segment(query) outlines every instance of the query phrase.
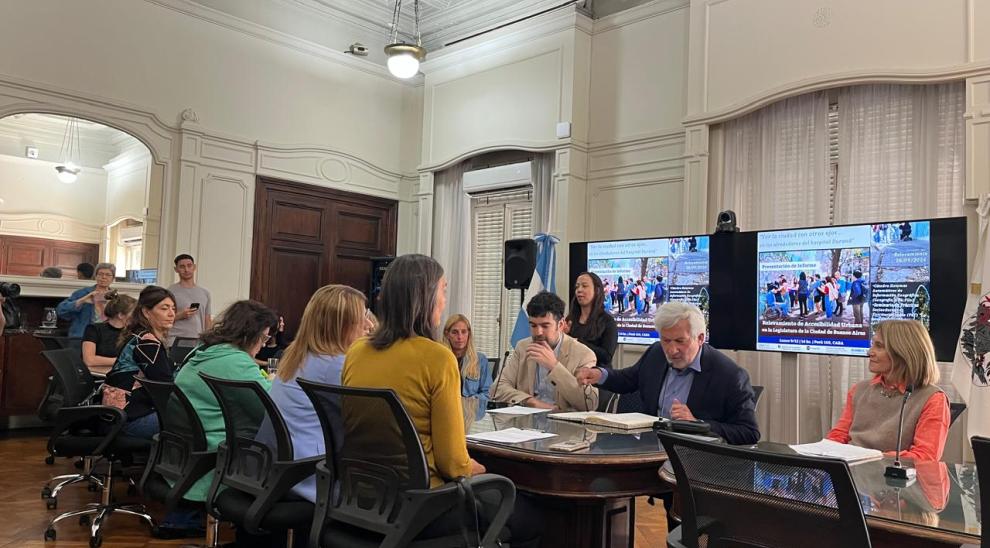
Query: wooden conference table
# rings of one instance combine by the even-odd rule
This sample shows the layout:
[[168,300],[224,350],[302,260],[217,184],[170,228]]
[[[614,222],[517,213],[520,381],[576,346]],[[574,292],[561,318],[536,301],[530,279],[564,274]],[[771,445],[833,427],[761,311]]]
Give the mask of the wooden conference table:
[[[897,488],[887,485],[883,476],[884,468],[894,460],[887,458],[849,466],[863,508],[873,547],[936,547],[959,546],[963,544],[980,544],[981,525],[978,505],[979,495],[976,467],[972,464],[949,464],[941,462],[924,462],[915,464],[917,475],[915,482],[904,488]],[[773,452],[795,454],[786,444],[761,442],[755,448]],[[676,478],[669,463],[665,463],[660,472],[661,477],[672,485],[676,485]],[[679,511],[678,497],[675,490],[674,515]]]
[[[480,433],[512,427],[534,429],[556,434],[551,438],[516,444],[505,444],[468,440],[469,453],[490,472],[500,474],[512,479],[518,489],[531,495],[542,510],[545,524],[544,546],[633,548],[635,528],[635,497],[669,491],[670,487],[659,478],[658,469],[667,460],[658,439],[651,430],[630,432],[548,419],[546,413],[522,416],[489,414],[469,426],[468,433]],[[567,440],[584,440],[590,442],[590,448],[572,453],[552,451],[548,445]]]

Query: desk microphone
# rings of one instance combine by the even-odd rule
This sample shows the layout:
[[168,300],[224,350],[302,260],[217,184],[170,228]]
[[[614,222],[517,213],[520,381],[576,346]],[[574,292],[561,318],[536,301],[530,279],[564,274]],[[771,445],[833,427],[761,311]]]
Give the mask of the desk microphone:
[[900,460],[902,431],[904,415],[906,404],[913,392],[913,385],[908,385],[906,388],[900,411],[895,458],[893,465],[886,467],[884,475],[890,485],[901,487],[905,487],[914,480],[916,473],[915,469],[903,467]]

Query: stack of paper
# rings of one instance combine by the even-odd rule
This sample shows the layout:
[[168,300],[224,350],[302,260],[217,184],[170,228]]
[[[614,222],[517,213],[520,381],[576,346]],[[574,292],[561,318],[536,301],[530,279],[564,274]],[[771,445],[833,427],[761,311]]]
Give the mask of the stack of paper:
[[468,434],[466,438],[477,441],[486,441],[500,443],[520,443],[554,437],[556,434],[532,430],[526,430],[512,427],[507,429],[474,434]]
[[846,461],[850,463],[856,463],[879,459],[883,457],[883,453],[879,450],[863,448],[858,446],[847,444],[842,444],[828,439],[824,439],[817,442],[790,446],[793,450],[802,455],[838,458]]

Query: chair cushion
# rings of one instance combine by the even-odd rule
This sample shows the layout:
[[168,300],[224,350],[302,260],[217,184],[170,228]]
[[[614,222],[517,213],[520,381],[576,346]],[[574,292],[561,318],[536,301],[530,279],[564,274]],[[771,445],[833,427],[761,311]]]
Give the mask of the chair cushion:
[[[282,531],[290,529],[309,529],[313,519],[314,505],[308,501],[300,499],[283,499],[273,505],[263,519],[260,525],[263,529],[270,531]],[[223,520],[232,522],[238,525],[245,523],[248,511],[255,499],[253,495],[231,488],[227,488],[218,495],[215,503],[221,514]]]

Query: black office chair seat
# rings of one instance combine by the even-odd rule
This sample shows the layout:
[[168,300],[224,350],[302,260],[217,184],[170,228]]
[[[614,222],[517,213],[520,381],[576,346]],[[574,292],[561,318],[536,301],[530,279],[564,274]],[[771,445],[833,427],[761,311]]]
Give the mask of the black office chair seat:
[[[306,500],[293,498],[291,494],[285,498],[272,504],[260,523],[260,528],[271,531],[280,531],[294,529],[305,530],[310,527],[314,510],[314,504]],[[226,489],[217,495],[214,505],[225,518],[235,523],[247,522],[249,511],[257,498],[248,493],[235,489]]]
[[[99,447],[103,440],[93,436],[83,436],[67,435],[60,437],[53,442],[52,446],[56,454],[68,454],[72,455],[91,454]],[[117,456],[119,460],[123,460],[125,465],[132,465],[131,458],[134,454],[148,451],[152,444],[151,440],[126,436],[119,436],[111,442],[107,452],[112,455]]]

